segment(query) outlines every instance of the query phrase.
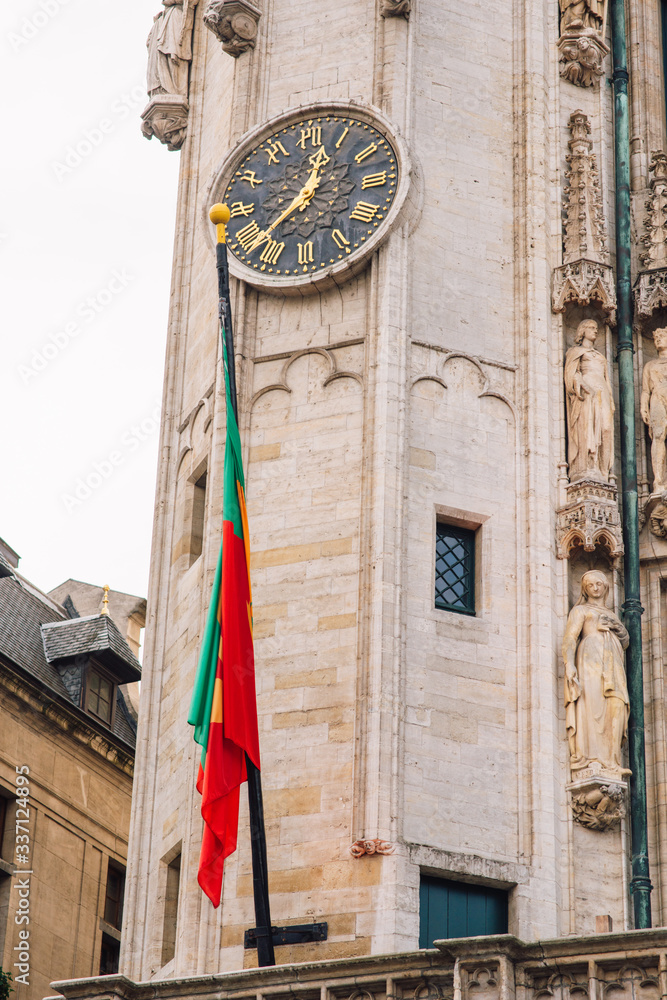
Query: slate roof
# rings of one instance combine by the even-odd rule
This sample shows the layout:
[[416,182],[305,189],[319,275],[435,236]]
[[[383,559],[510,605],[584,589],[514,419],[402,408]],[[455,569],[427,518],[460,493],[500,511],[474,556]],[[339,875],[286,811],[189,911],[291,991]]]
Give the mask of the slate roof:
[[[12,663],[33,677],[62,700],[76,707],[89,724],[94,721],[71,698],[55,666],[48,662],[45,653],[41,625],[72,620],[66,618],[61,608],[31,585],[12,569],[11,575],[0,577],[0,657]],[[113,734],[133,751],[136,743],[136,732],[124,702],[122,691],[117,691],[118,704],[114,719]],[[138,663],[125,643],[127,652],[138,668]],[[124,643],[122,637],[114,625],[118,638]],[[113,632],[107,627],[107,635]]]
[[140,680],[141,676],[141,666],[129,647],[112,618],[108,615],[95,615],[82,618],[69,619],[42,625],[42,631],[47,662],[56,664],[83,654],[94,654],[98,661],[109,667],[122,684]]

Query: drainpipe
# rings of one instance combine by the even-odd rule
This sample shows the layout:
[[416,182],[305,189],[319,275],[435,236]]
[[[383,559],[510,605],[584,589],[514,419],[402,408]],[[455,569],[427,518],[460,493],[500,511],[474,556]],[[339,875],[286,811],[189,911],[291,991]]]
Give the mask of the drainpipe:
[[644,711],[640,587],[639,535],[635,422],[635,405],[632,320],[630,192],[630,159],[627,56],[624,0],[608,0],[612,33],[615,145],[616,258],[618,314],[618,358],[621,448],[623,532],[625,552],[624,559],[624,620],[630,639],[626,655],[626,666],[630,705],[629,734],[629,763],[632,773],[630,784],[631,799],[630,820],[632,847],[632,875],[630,883],[636,928],[651,928],[651,884],[649,874],[644,724]]

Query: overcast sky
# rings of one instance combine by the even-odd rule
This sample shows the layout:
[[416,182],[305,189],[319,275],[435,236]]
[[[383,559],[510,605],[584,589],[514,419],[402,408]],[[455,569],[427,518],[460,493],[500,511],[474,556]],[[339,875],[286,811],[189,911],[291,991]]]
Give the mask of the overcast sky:
[[0,463],[0,535],[21,555],[20,571],[46,591],[69,577],[144,596],[147,590],[163,369],[178,172],[180,154],[140,135],[140,113],[145,105],[146,39],[160,0],[10,0],[0,10],[1,75],[3,99],[3,152],[1,160],[0,251],[2,337]]

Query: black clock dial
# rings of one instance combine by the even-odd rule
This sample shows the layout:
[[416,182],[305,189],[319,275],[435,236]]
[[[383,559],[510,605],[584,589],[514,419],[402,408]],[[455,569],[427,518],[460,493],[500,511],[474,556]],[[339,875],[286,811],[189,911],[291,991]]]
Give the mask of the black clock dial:
[[354,117],[327,115],[302,120],[274,132],[247,154],[237,166],[225,190],[223,199],[230,208],[231,218],[228,228],[228,248],[245,267],[279,277],[302,275],[325,270],[361,250],[382,224],[395,198],[398,178],[398,160],[392,145],[382,133],[367,123]]

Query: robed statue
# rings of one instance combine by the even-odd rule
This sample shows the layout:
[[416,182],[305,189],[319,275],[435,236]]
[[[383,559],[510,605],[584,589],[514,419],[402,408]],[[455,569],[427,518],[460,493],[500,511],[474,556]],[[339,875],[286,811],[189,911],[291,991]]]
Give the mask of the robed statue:
[[194,16],[194,9],[198,0],[162,0],[163,10],[156,15],[147,43],[148,51],[147,89],[150,97],[161,94],[177,95],[188,98],[188,88],[189,65],[192,58],[192,31]]
[[569,476],[571,482],[584,478],[591,478],[608,482],[614,459],[614,404],[606,357],[594,347],[598,332],[597,321],[589,319],[581,322],[578,327],[574,346],[568,350],[565,361],[564,378],[567,398],[568,452]]
[[618,617],[606,606],[609,584],[603,572],[592,570],[582,576],[580,598],[569,614],[563,641],[562,653],[565,666],[565,693],[566,725],[569,744],[571,769],[574,777],[577,771],[596,761],[606,771],[621,777],[630,773],[622,764],[622,745],[626,737],[629,714],[629,699],[624,664],[624,651],[629,643],[628,633]]
[[561,34],[570,31],[578,31],[582,29],[591,29],[598,33],[602,31],[604,15],[605,0],[560,0],[561,18]]

